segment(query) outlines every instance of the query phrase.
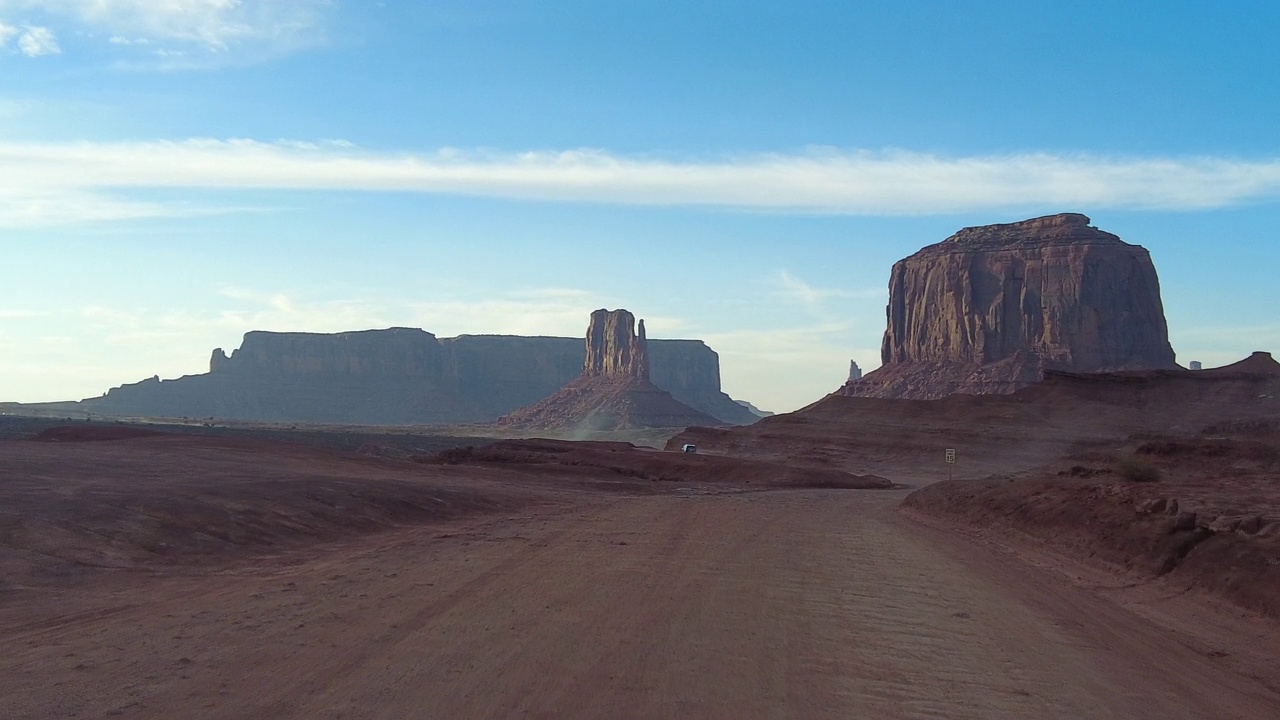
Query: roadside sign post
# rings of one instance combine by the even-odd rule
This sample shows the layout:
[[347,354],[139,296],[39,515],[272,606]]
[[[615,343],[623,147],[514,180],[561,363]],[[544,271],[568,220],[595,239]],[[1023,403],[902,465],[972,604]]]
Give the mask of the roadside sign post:
[[948,468],[948,480],[952,480],[952,467],[956,461],[956,450],[952,448],[945,449],[945,458]]

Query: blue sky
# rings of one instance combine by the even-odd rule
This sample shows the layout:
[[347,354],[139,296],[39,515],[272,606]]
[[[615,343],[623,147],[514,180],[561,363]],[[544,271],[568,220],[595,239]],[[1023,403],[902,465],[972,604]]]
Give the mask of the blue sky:
[[720,352],[725,390],[768,409],[794,410],[840,385],[850,358],[876,366],[891,262],[967,226],[1073,210],[1151,252],[1160,272],[1172,341],[1181,361],[1229,362],[1257,349],[1280,349],[1279,284],[1280,116],[1280,5],[1269,2],[912,2],[892,3],[807,2],[358,2],[350,0],[0,0],[0,349],[0,401],[82,398],[154,374],[171,377],[205,370],[212,347],[232,348],[252,329],[330,331],[406,324],[447,336],[464,333],[581,334],[591,309],[623,306],[643,317],[652,337],[702,337]]

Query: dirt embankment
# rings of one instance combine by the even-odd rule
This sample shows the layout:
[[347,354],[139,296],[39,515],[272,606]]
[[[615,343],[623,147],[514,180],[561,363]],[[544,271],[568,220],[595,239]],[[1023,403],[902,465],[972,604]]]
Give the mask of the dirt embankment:
[[[732,429],[691,428],[669,440],[668,448],[687,443],[736,457],[780,461],[795,465],[877,473],[924,485],[955,471],[958,480],[929,486],[908,498],[906,509],[963,525],[1007,527],[1041,539],[1045,545],[1149,577],[1159,577],[1215,592],[1245,607],[1280,616],[1280,583],[1275,522],[1280,519],[1280,364],[1263,352],[1243,361],[1220,369],[1098,374],[1049,373],[1043,381],[1009,395],[970,396],[955,395],[937,400],[893,400],[832,395],[800,411]],[[957,450],[958,462],[951,469],[943,460],[947,449]]]
[[664,485],[674,483],[707,487],[753,487],[881,489],[892,487],[890,480],[874,475],[856,475],[839,469],[804,467],[787,463],[751,460],[715,455],[653,450],[622,442],[569,441],[547,439],[505,440],[480,448],[457,448],[424,458],[422,462],[483,467],[513,467],[527,473],[548,476],[561,483],[567,475],[593,478],[592,485],[605,489],[646,490],[635,487],[636,480],[655,484],[651,491],[662,491]]
[[1280,365],[1261,352],[1244,361],[1223,368],[1201,371],[1165,371],[1093,375],[1051,373],[1041,382],[1010,395],[954,395],[937,400],[895,400],[832,395],[794,413],[766,418],[750,426],[735,428],[690,428],[669,440],[668,449],[687,442],[717,453],[890,476],[939,472],[945,476],[944,449],[957,449],[962,460],[958,471],[975,474],[1005,473],[1030,469],[1082,447],[1108,445],[1137,433],[1193,434],[1205,426],[1226,421],[1253,421],[1280,415]]
[[237,558],[279,553],[403,526],[449,522],[472,515],[505,512],[534,503],[561,503],[568,494],[600,490],[641,495],[674,492],[782,488],[878,488],[892,485],[885,478],[720,457],[664,452],[620,442],[577,442],[554,440],[510,440],[416,456],[395,445],[367,443],[352,451],[341,436],[338,448],[298,442],[196,434],[170,434],[131,425],[78,424],[43,428],[28,440],[0,440],[0,590],[72,580],[94,571],[222,564]]
[[0,440],[0,575],[10,587],[74,578],[89,570],[218,563],[249,554],[270,553],[405,525],[447,521],[479,513],[499,512],[526,504],[535,498],[526,488],[502,487],[464,473],[436,468],[427,473],[421,465],[302,444],[191,435],[169,435],[138,427],[72,427],[46,429],[31,440]]
[[1111,450],[1079,454],[1036,470],[1015,475],[937,483],[912,493],[902,504],[905,510],[975,527],[1004,528],[1036,538],[1051,549],[1129,572],[1141,580],[1161,577],[1174,585],[1215,594],[1237,605],[1273,617],[1280,617],[1280,456],[1280,420],[1217,424],[1194,436],[1139,436]]

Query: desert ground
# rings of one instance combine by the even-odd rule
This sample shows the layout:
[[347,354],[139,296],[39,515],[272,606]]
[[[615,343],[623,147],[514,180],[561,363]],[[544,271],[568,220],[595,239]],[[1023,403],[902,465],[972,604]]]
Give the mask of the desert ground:
[[[933,405],[925,418],[859,423],[860,441],[804,441],[829,408],[741,431],[689,431],[670,446],[698,437],[704,449],[695,456],[619,443],[522,442],[354,433],[219,432],[124,423],[0,420],[0,717],[247,718],[756,718],[1280,718],[1280,636],[1269,582],[1237,543],[1269,543],[1267,534],[1212,537],[1260,586],[1189,573],[1199,548],[1163,567],[1159,549],[1143,545],[1143,533],[1173,533],[1160,513],[1136,514],[1136,504],[1177,495],[1186,506],[1245,500],[1266,520],[1279,513],[1270,425],[1247,422],[1204,441],[1183,427],[1143,440],[1092,425],[1088,437],[1064,431],[1074,416],[1032,422],[1020,406],[978,400],[956,425]],[[1167,473],[1160,483],[1128,483],[1109,469],[1117,453],[1139,452]],[[950,479],[935,449],[960,442],[965,450]],[[1034,496],[1048,509],[1019,523],[1000,503],[1023,507]],[[1065,507],[1082,508],[1056,526],[1039,521]],[[1202,481],[1218,466],[1238,487]],[[1101,535],[1079,529],[1109,517]]]

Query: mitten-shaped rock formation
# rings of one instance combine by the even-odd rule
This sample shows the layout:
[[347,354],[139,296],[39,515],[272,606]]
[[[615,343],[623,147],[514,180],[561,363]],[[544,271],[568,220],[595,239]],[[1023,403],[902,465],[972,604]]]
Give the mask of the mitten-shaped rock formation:
[[586,336],[586,351],[582,375],[548,398],[500,418],[499,424],[510,427],[537,430],[564,430],[599,431],[663,427],[716,426],[724,423],[675,399],[671,394],[650,382],[647,340],[642,319],[636,333],[634,316],[626,310],[609,311],[601,309],[592,313]]
[[839,392],[848,395],[928,399],[959,393],[1007,393],[1039,380],[1046,368],[1084,373],[1176,368],[1168,337],[1156,272],[1147,250],[1091,226],[1086,215],[1067,213],[1012,223],[968,228],[895,264],[891,272],[887,327],[882,344],[882,368],[846,385]]
[[629,311],[622,309],[611,311],[600,309],[592,312],[587,332],[586,353],[582,376],[634,377],[649,381],[649,363],[644,321],[640,319],[637,333],[635,317]]

